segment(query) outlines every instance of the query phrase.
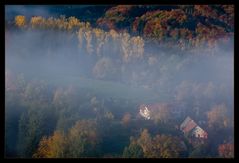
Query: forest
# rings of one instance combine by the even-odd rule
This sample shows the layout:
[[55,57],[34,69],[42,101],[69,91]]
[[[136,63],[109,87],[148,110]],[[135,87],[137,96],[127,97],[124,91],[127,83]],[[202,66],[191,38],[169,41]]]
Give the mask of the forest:
[[54,5],[5,5],[5,142],[5,158],[11,158],[234,158],[234,5]]

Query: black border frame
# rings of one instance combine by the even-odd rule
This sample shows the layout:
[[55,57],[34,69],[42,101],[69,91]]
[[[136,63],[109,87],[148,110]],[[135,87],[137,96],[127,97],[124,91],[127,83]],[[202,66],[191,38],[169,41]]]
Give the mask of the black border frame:
[[[230,4],[235,6],[235,15],[234,19],[235,24],[234,29],[235,29],[234,34],[234,125],[234,132],[235,148],[234,147],[235,154],[235,158],[231,159],[211,158],[219,161],[220,160],[233,161],[238,159],[238,142],[237,138],[239,138],[238,132],[239,120],[237,116],[239,112],[238,110],[238,102],[237,100],[239,87],[238,86],[238,82],[237,73],[239,72],[238,65],[238,57],[239,51],[238,46],[238,29],[239,27],[237,23],[238,18],[239,10],[236,4],[236,0],[150,0],[152,1],[146,0],[120,0],[116,1],[110,0],[101,0],[103,1],[95,0],[80,1],[74,0],[68,0],[64,2],[49,0],[12,0],[10,1],[4,0],[4,2],[0,2],[1,6],[1,11],[0,18],[2,22],[1,25],[3,25],[1,29],[2,39],[2,45],[1,43],[2,49],[1,47],[2,52],[0,61],[2,61],[1,68],[2,72],[1,77],[1,84],[2,92],[5,92],[5,22],[5,5],[62,5],[86,4],[99,5],[103,5],[107,4],[111,5],[126,4],[135,4],[154,5],[161,4],[159,5],[188,4],[226,4]],[[5,126],[5,93],[4,93],[1,99],[1,116],[2,124],[1,122],[2,133],[0,138],[1,142],[1,158],[9,159],[10,158],[5,158],[4,151]],[[183,160],[181,161],[192,160],[190,159],[183,159],[179,158],[175,160]],[[206,160],[210,161],[212,159],[198,159],[200,160]],[[197,159],[192,159],[196,161]],[[173,159],[169,159],[169,161]],[[148,159],[151,160],[153,159]],[[161,159],[164,160],[166,159]]]

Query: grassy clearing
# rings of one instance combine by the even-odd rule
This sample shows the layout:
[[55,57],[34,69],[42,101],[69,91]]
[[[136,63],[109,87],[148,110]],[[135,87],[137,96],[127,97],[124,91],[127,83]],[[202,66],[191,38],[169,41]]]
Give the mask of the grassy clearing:
[[78,88],[86,91],[97,96],[108,98],[113,98],[117,99],[128,100],[132,102],[141,103],[151,103],[156,102],[165,101],[168,99],[167,95],[162,93],[161,95],[156,94],[156,93],[151,90],[147,89],[137,86],[131,86],[124,84],[116,82],[99,80],[82,77],[74,76],[52,75],[48,77],[39,75],[38,78],[43,79],[45,78],[50,85],[61,86],[68,86],[72,85],[77,87]]

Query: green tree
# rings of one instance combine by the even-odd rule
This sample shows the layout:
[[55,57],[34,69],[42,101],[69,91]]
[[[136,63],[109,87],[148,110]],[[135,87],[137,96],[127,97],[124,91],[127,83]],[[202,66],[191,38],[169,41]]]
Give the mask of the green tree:
[[209,157],[210,151],[209,153],[207,144],[201,144],[195,147],[194,148],[191,152],[190,152],[188,157],[191,158],[202,158]]
[[26,108],[26,111],[22,113],[21,117],[19,121],[18,144],[17,146],[18,150],[18,155],[21,157],[32,157],[33,153],[36,151],[38,144],[43,135],[48,135],[53,132],[56,125],[56,118],[54,110],[51,110],[51,105],[48,106],[44,105],[35,105],[31,104],[30,107]]
[[43,118],[43,114],[39,114],[36,110],[40,109],[38,108],[34,108],[35,110],[30,109],[24,113],[22,115],[19,121],[19,125],[18,144],[18,153],[20,157],[31,157],[37,147],[38,144],[41,138],[44,134],[43,135],[44,126],[42,118]]
[[123,157],[126,158],[142,158],[144,156],[143,151],[143,150],[139,144],[137,144],[137,142],[132,136],[130,139],[130,144],[127,148],[126,146],[123,152]]
[[99,142],[99,140],[97,134],[97,130],[95,121],[89,120],[83,120],[76,122],[76,123],[69,131],[68,136],[69,150],[68,157],[74,157],[72,158],[81,157],[96,157],[97,155],[97,146]]
[[186,150],[186,146],[183,141],[176,137],[175,137],[168,135],[159,135],[159,134],[154,137],[153,137],[149,134],[147,129],[144,129],[141,133],[139,138],[137,139],[132,139],[131,137],[131,142],[129,146],[125,148],[124,155],[122,156],[129,156],[127,157],[133,156],[138,153],[138,156],[142,156],[141,149],[144,157],[149,158],[177,158],[181,156]]

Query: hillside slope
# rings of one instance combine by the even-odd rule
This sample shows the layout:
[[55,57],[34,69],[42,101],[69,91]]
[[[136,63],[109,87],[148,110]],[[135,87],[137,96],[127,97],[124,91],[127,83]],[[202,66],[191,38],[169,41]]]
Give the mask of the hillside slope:
[[224,42],[227,42],[227,38],[233,35],[234,31],[234,7],[229,5],[179,5],[165,6],[127,5],[118,5],[107,10],[103,17],[99,18],[97,22],[99,26],[105,29],[126,30],[133,34],[141,35],[151,40],[162,43],[176,41],[182,46],[186,46],[191,45],[196,46],[201,43],[205,41],[209,46],[213,46],[215,42],[221,40],[222,37]]

